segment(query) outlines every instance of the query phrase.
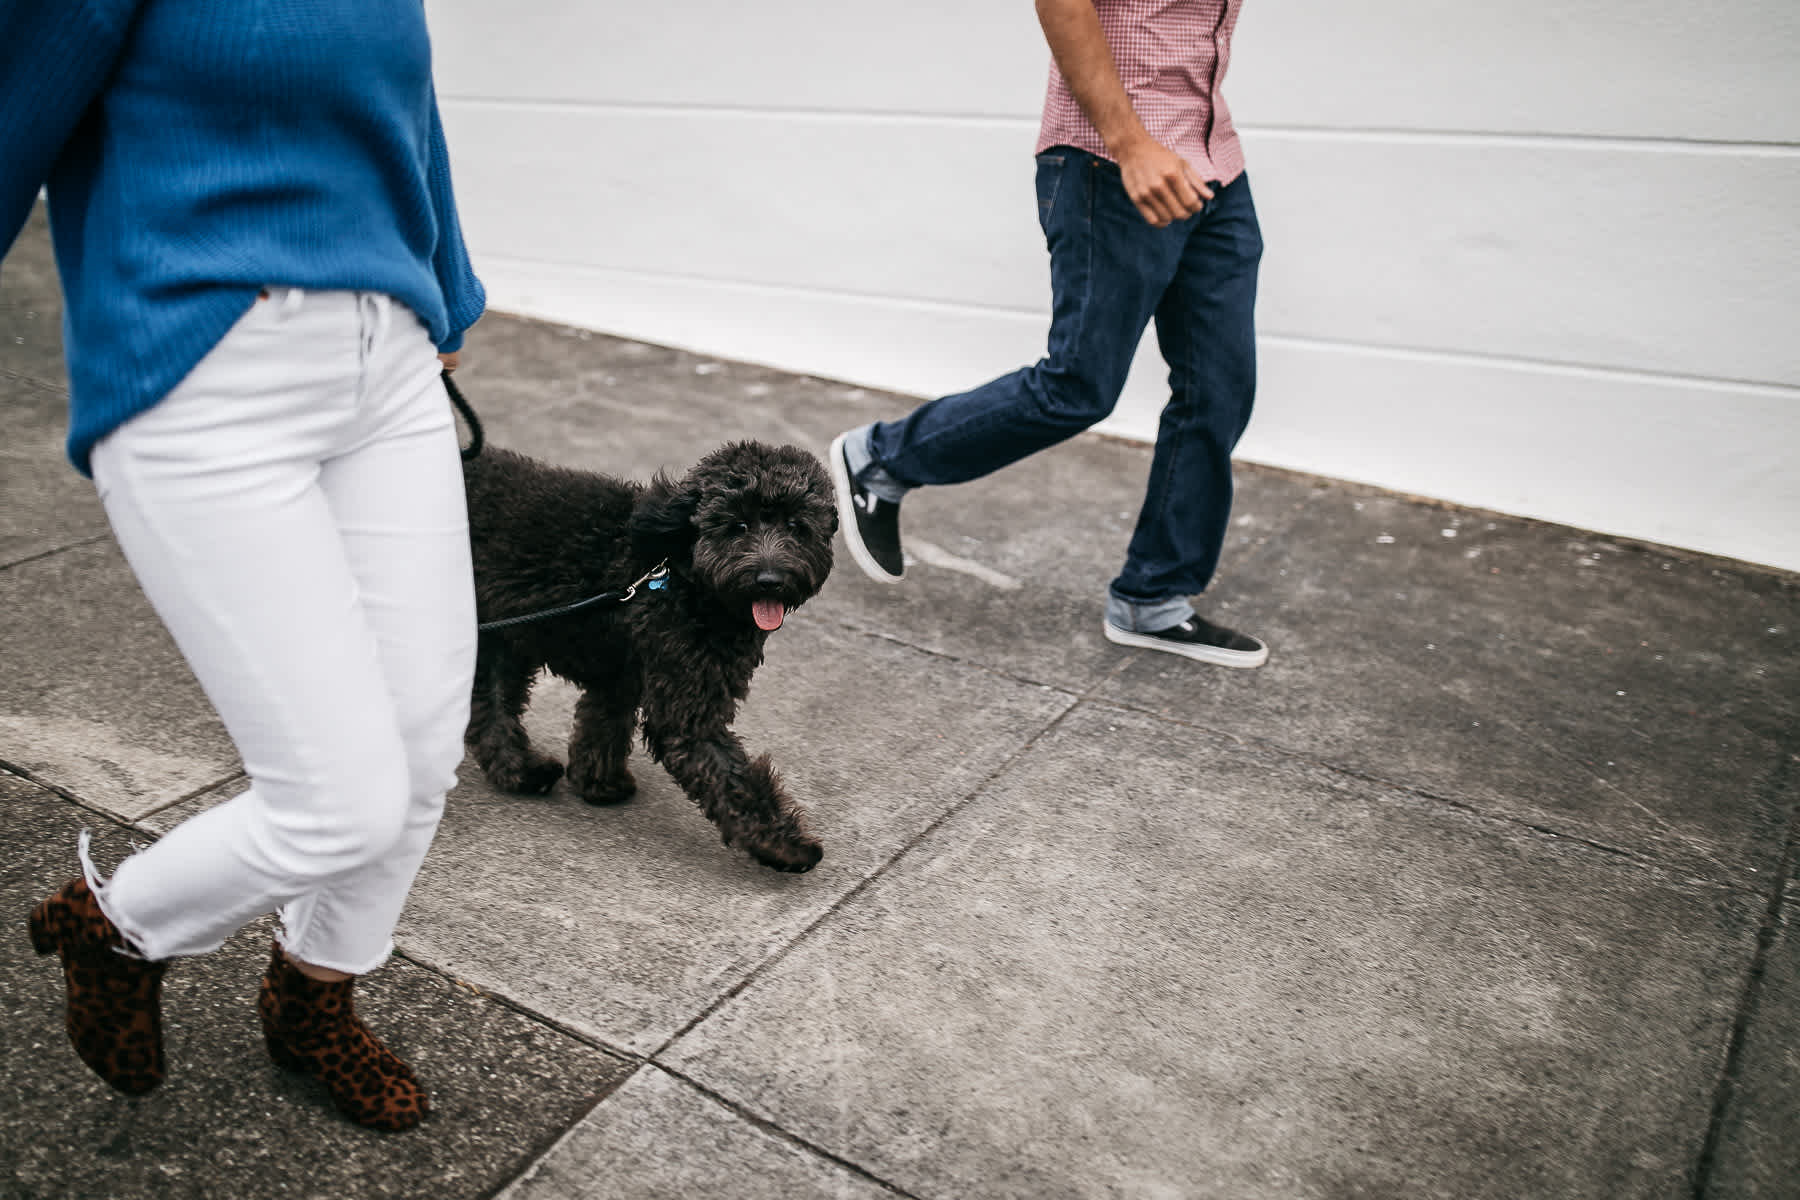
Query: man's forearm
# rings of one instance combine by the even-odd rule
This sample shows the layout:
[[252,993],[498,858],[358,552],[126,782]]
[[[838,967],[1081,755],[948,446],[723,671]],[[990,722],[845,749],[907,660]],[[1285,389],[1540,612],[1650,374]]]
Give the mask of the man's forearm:
[[1147,222],[1158,228],[1195,214],[1212,193],[1183,158],[1151,137],[1132,106],[1092,0],[1035,0],[1039,20],[1064,80],[1120,170],[1125,192]]
[[1083,112],[1114,157],[1137,140],[1148,136],[1127,95],[1092,0],[1036,0],[1037,16],[1056,63]]

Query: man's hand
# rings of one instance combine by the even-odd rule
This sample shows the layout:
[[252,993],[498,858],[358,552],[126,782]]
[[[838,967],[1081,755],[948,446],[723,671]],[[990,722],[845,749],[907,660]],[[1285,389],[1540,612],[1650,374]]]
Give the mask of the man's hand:
[[459,364],[460,352],[440,353],[438,356],[444,370],[452,373]]
[[1145,134],[1120,147],[1116,156],[1127,195],[1148,223],[1158,229],[1196,214],[1214,195],[1186,160]]

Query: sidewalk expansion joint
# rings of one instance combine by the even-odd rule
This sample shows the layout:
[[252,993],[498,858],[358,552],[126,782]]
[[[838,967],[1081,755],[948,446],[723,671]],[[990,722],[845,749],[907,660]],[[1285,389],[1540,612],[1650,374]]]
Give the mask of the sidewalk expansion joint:
[[[1784,919],[1785,897],[1800,861],[1800,796],[1791,797],[1787,834],[1780,863],[1761,923],[1720,1072],[1705,1137],[1693,1170],[1693,1200],[1706,1200],[1737,1087],[1737,1082],[1749,1030],[1757,1016],[1768,963]],[[1760,798],[1773,799],[1791,790],[1794,767],[1800,756],[1790,754],[1780,758]]]
[[68,789],[38,776],[32,770],[0,756],[0,771],[4,771],[24,780],[124,829],[140,832],[133,823]]
[[637,1073],[638,1067],[634,1067],[617,1086],[596,1097],[593,1102],[580,1110],[566,1125],[547,1136],[537,1140],[529,1147],[518,1168],[475,1196],[474,1200],[494,1200],[510,1191],[531,1175],[565,1142],[570,1139],[592,1113]]
[[502,992],[482,988],[463,980],[444,968],[397,945],[392,955],[445,980],[458,987],[515,1013],[540,1026],[633,1066],[640,1066],[649,1061],[648,1056],[613,1044],[603,1039],[582,1031],[546,1015]]
[[1030,687],[1053,691],[1072,697],[1080,697],[1081,693],[1062,685],[1021,675],[977,660],[921,645],[902,636],[881,629],[871,628],[844,618],[825,618],[828,622],[845,631],[855,635],[882,641],[912,652],[977,671],[988,676]]
[[871,888],[939,828],[982,796],[992,784],[1066,719],[1081,703],[1071,695],[1070,702],[1047,723],[970,789],[837,899],[784,944],[774,950],[733,985],[651,1052],[649,1058],[661,1065],[660,1057],[690,1032],[715,1014],[788,956],[818,928]]
[[566,1125],[524,1147],[526,1152],[518,1169],[505,1176],[494,1185],[476,1195],[475,1200],[493,1200],[509,1191],[530,1175],[564,1142],[569,1139],[594,1112],[635,1074],[638,1068],[634,1068],[614,1087],[595,1097],[592,1103],[580,1109]]
[[156,831],[143,827],[142,822],[150,817],[163,813],[208,793],[248,779],[247,771],[240,769],[198,786],[150,809],[130,821],[133,828],[157,836]]
[[739,1118],[772,1137],[832,1163],[894,1196],[914,1200],[918,1197],[852,1161],[792,1132],[712,1089],[680,1070],[658,1062],[652,1062],[651,1067],[666,1073]]
[[1018,684],[1052,691],[1071,698],[1078,704],[1094,704],[1144,716],[1230,741],[1245,749],[1253,749],[1459,811],[1474,818],[1520,829],[1539,837],[1576,844],[1674,879],[1688,878],[1732,891],[1761,895],[1759,889],[1730,878],[1730,870],[1702,848],[1668,830],[1667,823],[1626,795],[1625,799],[1720,873],[1716,876],[1701,875],[1664,860],[1563,829],[1490,810],[1474,802],[1445,795],[1329,760],[1314,757],[1267,739],[1180,718],[1086,690],[1077,691],[1060,684],[1029,678],[985,663],[923,646],[892,633],[867,627],[848,620],[835,619],[831,622],[847,632],[888,642],[896,646]]
[[392,956],[517,1015],[529,1022],[626,1064],[631,1069],[611,1087],[595,1094],[593,1101],[574,1112],[568,1121],[525,1149],[518,1168],[478,1195],[474,1200],[494,1200],[524,1179],[601,1105],[648,1063],[645,1057],[573,1028],[531,1008],[503,993],[478,987],[463,980],[443,968],[396,945]]
[[516,1014],[533,1023],[627,1064],[632,1070],[550,1136],[531,1148],[520,1169],[480,1195],[479,1200],[492,1200],[520,1182],[599,1107],[641,1069],[663,1071],[769,1136],[834,1164],[896,1196],[917,1200],[913,1195],[852,1162],[772,1122],[680,1071],[645,1055],[615,1045],[542,1014],[507,995],[474,986],[429,961],[396,946],[394,956]]
[[61,545],[53,547],[13,560],[0,563],[0,571],[4,571],[52,557],[59,554],[109,540],[112,536],[110,532],[102,532]]
[[1471,801],[1444,795],[1419,786],[1403,783],[1362,769],[1305,754],[1259,736],[1246,735],[1187,720],[1108,697],[1082,695],[1082,702],[1140,715],[1228,740],[1247,750],[1255,750],[1460,812],[1478,820],[1516,828],[1540,837],[1579,845],[1677,880],[1688,880],[1732,891],[1761,896],[1761,889],[1730,879],[1728,870],[1709,855],[1699,855],[1725,874],[1719,877],[1706,877],[1656,857],[1520,817],[1496,812]]
[[66,397],[71,393],[66,379],[47,379],[41,376],[24,373],[8,368],[0,368],[0,378],[6,381],[27,384],[39,389]]

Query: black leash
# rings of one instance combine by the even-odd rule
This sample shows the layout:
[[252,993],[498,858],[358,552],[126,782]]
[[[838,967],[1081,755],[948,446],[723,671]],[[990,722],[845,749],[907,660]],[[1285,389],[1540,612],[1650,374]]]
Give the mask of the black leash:
[[623,590],[606,592],[569,604],[537,612],[478,624],[478,630],[484,632],[570,614],[606,602],[624,603],[633,598],[641,585],[652,591],[661,590],[667,586],[669,572],[665,559]]
[[470,446],[461,450],[461,457],[464,461],[475,458],[480,452],[484,444],[484,433],[480,422],[475,413],[453,380],[449,368],[441,371],[442,382],[454,407],[461,413],[470,430],[471,437]]
[[[669,573],[665,559],[622,590],[605,592],[573,603],[531,613],[477,624],[479,632],[485,632],[567,615],[607,602],[623,603],[632,599],[641,585],[654,592],[667,586]],[[467,423],[471,433],[471,444],[460,452],[464,461],[477,457],[484,445],[484,434],[479,419],[452,379],[450,370],[444,369],[440,375],[451,402]]]

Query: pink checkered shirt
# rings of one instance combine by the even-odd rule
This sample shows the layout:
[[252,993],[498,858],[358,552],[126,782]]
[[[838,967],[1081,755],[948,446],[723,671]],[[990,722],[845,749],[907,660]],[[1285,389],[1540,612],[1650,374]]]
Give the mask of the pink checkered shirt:
[[[1202,179],[1230,183],[1245,169],[1242,151],[1220,88],[1228,65],[1231,37],[1243,0],[1093,0],[1122,81],[1136,113],[1152,137],[1190,162]],[[1108,151],[1053,61],[1037,147],[1038,152],[1056,145],[1070,145],[1110,158]]]

